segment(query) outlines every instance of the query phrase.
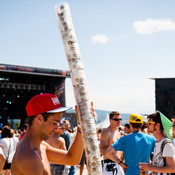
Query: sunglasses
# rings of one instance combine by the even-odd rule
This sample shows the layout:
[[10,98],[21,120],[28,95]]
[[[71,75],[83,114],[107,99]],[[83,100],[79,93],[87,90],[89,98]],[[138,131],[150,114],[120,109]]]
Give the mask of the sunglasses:
[[63,127],[57,127],[60,129],[66,129]]
[[152,121],[148,121],[147,123],[148,125],[150,124],[154,124],[156,123]]
[[112,119],[110,120],[118,121],[122,121],[122,119],[120,118],[115,118],[117,119]]
[[175,125],[171,125],[174,127],[175,127]]

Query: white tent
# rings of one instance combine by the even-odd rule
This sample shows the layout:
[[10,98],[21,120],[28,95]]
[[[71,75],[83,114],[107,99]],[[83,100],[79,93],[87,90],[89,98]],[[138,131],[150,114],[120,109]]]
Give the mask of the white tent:
[[96,125],[96,129],[101,129],[106,128],[110,125],[109,116],[107,113],[106,116],[104,119],[105,120],[103,120],[99,123]]
[[148,121],[147,116],[145,114],[143,117],[143,121],[146,122]]

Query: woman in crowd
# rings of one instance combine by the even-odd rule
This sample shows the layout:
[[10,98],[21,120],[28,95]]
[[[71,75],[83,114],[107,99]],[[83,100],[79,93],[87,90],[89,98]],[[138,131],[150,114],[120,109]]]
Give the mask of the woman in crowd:
[[3,171],[2,170],[3,174],[4,175],[10,175],[11,164],[14,154],[15,153],[17,144],[19,140],[17,137],[13,137],[13,134],[9,126],[8,127],[7,125],[2,128],[2,136],[0,140],[0,147],[2,148],[4,155],[6,159],[5,166],[4,164]]
[[6,160],[5,156],[4,156],[2,148],[0,146],[0,174],[2,174],[2,171],[5,164]]

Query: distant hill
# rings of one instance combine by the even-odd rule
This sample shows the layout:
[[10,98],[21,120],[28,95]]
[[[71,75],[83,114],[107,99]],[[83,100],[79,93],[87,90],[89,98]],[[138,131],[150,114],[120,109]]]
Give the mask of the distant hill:
[[[111,111],[101,110],[95,109],[95,111],[97,115],[97,122],[95,119],[95,123],[97,124],[104,120],[107,114],[109,115]],[[129,118],[131,114],[127,113],[121,113],[122,119],[122,125],[123,125],[127,123],[128,123],[129,119]],[[74,113],[76,112],[72,109],[68,110],[67,109],[66,113]]]
[[[97,119],[96,123],[101,123],[99,122],[103,121],[107,114],[109,115],[111,112],[112,111],[99,110],[95,110],[96,114],[97,112],[97,117],[98,121]],[[129,118],[131,114],[125,113],[121,113],[122,121],[122,125],[123,125],[127,123],[128,123],[129,119]]]

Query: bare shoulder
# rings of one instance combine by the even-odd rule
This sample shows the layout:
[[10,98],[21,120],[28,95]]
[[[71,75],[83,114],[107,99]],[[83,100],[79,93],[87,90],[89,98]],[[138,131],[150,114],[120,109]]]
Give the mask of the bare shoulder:
[[108,128],[107,128],[103,130],[101,134],[101,137],[100,146],[104,145],[108,145],[108,144],[110,137],[110,132]]
[[101,134],[101,137],[105,137],[105,138],[109,136],[111,132],[109,129],[110,128],[107,128],[103,129],[103,130]]
[[65,139],[61,137],[59,137],[58,141],[64,143],[65,143]]
[[42,162],[39,156],[39,154],[38,156],[35,152],[31,152],[30,155],[28,153],[27,156],[25,159],[26,160],[21,162],[23,162],[22,165],[24,171],[26,171],[31,172],[28,174],[35,174],[32,172],[36,172],[34,173],[39,175],[40,174],[44,175],[43,174],[43,172],[44,170]]
[[45,141],[42,141],[41,144],[42,149],[46,149],[51,146]]
[[61,137],[59,137],[57,141],[57,144],[63,145],[67,144],[65,142],[65,139]]
[[64,138],[60,137],[59,137],[58,141],[57,145],[58,143],[58,148],[65,150],[68,150],[66,148],[66,144]]
[[42,141],[41,144],[41,149],[47,151],[45,152],[50,151],[55,151],[55,148],[46,142],[44,141]]
[[35,149],[30,149],[22,145],[18,145],[18,147],[14,156],[12,163],[12,174],[15,175],[19,174],[28,175],[43,175],[44,169],[43,164],[41,160],[41,155],[39,151]]

